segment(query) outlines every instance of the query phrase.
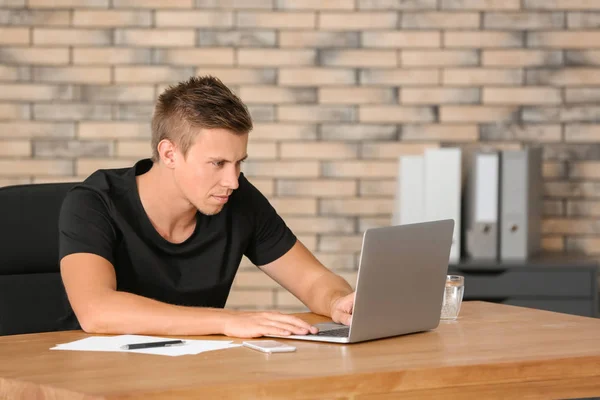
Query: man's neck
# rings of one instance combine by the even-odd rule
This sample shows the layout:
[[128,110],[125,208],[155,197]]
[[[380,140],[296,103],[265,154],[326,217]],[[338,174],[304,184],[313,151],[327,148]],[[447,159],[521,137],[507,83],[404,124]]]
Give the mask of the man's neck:
[[136,176],[137,188],[143,208],[155,229],[164,239],[174,243],[180,243],[186,240],[193,232],[195,228],[197,209],[184,198],[181,192],[174,183],[171,170],[154,163],[150,170],[144,174]]

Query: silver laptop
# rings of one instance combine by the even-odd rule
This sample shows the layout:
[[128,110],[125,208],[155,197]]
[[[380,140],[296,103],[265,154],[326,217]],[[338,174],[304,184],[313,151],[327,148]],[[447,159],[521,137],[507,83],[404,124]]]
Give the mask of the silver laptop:
[[352,343],[425,331],[436,328],[439,323],[454,226],[454,220],[442,220],[369,229],[364,232],[356,287],[355,300],[351,327],[331,322],[316,325],[319,329],[319,334],[281,336],[273,335],[267,336],[291,339],[344,343]]

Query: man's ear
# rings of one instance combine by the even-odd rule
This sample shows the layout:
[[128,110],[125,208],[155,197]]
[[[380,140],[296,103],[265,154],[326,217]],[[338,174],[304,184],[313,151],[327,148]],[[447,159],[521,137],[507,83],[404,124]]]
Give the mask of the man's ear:
[[173,142],[168,139],[164,139],[159,142],[157,148],[160,159],[164,165],[170,168],[174,168],[177,158],[177,154],[176,147]]

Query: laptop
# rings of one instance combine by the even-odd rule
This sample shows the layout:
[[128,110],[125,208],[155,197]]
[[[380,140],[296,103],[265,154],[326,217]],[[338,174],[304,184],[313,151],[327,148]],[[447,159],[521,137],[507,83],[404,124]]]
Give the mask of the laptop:
[[280,336],[276,335],[266,335],[270,337],[338,343],[353,343],[426,331],[436,328],[439,324],[453,233],[454,223],[452,219],[441,220],[368,229],[364,232],[356,286],[355,300],[351,325],[347,326],[330,322],[316,325],[319,329],[318,334]]

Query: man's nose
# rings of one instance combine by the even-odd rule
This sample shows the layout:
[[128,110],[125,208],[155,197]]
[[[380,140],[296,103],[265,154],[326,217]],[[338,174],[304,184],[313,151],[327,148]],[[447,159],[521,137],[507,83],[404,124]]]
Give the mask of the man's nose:
[[237,189],[239,186],[239,171],[237,167],[233,166],[230,166],[232,167],[226,169],[223,179],[222,185],[227,188],[233,190]]

